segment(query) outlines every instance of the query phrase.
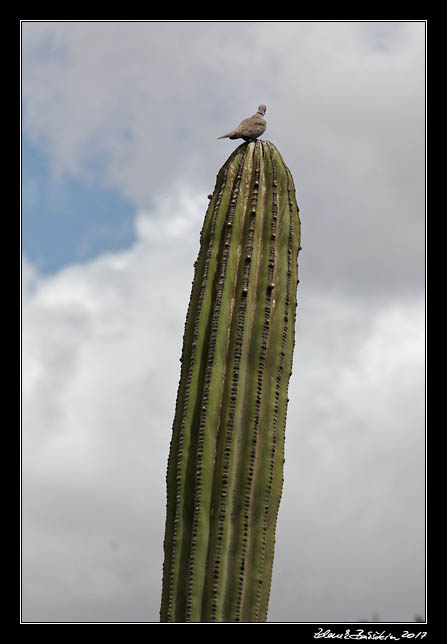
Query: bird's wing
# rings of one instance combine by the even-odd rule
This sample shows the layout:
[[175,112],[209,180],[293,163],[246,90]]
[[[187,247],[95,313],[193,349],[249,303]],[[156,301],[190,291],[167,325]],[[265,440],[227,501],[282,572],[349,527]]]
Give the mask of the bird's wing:
[[235,129],[235,131],[241,131],[246,128],[249,127],[250,127],[253,117],[251,117],[244,119]]

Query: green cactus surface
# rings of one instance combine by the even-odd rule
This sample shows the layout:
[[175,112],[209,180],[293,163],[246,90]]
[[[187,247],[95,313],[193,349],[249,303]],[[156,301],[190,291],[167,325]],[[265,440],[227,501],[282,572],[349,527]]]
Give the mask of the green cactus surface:
[[293,178],[276,147],[270,141],[259,140],[241,144],[220,169],[204,220],[184,333],[180,378],[167,471],[167,506],[164,548],[163,582],[160,617],[162,622],[266,622],[271,582],[277,517],[283,483],[284,443],[289,381],[293,357],[298,276],[297,258],[300,247],[300,223]]

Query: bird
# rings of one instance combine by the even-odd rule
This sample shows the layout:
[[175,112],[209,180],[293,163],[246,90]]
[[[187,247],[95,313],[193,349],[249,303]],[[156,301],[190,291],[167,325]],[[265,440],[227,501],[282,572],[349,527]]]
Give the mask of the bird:
[[241,138],[248,142],[256,139],[263,134],[266,128],[266,121],[263,117],[266,111],[266,106],[262,104],[259,105],[257,113],[250,117],[245,119],[232,131],[222,136],[216,137],[220,139],[226,138],[235,139]]

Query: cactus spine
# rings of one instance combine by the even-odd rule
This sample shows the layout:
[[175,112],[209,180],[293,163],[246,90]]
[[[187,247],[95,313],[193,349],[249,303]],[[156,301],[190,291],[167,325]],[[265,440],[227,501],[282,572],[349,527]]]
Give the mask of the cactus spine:
[[293,359],[297,278],[297,259],[300,248],[300,224],[293,180],[278,151],[270,141],[257,141],[240,144],[220,170],[204,221],[184,333],[180,378],[167,473],[167,508],[165,532],[161,621],[185,622],[266,621],[272,572],[276,522],[283,482],[284,442],[288,386]]

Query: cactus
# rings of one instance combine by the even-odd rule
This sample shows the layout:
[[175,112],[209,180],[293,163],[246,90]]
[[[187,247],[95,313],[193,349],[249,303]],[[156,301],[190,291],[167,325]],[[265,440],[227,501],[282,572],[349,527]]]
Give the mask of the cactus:
[[276,523],[283,482],[284,444],[288,385],[291,372],[294,343],[298,253],[300,249],[300,224],[293,180],[278,151],[270,141],[260,140],[241,144],[232,154],[218,173],[215,189],[205,216],[184,333],[180,378],[167,471],[167,505],[164,547],[163,583],[160,619],[165,622],[266,622],[272,572]]

